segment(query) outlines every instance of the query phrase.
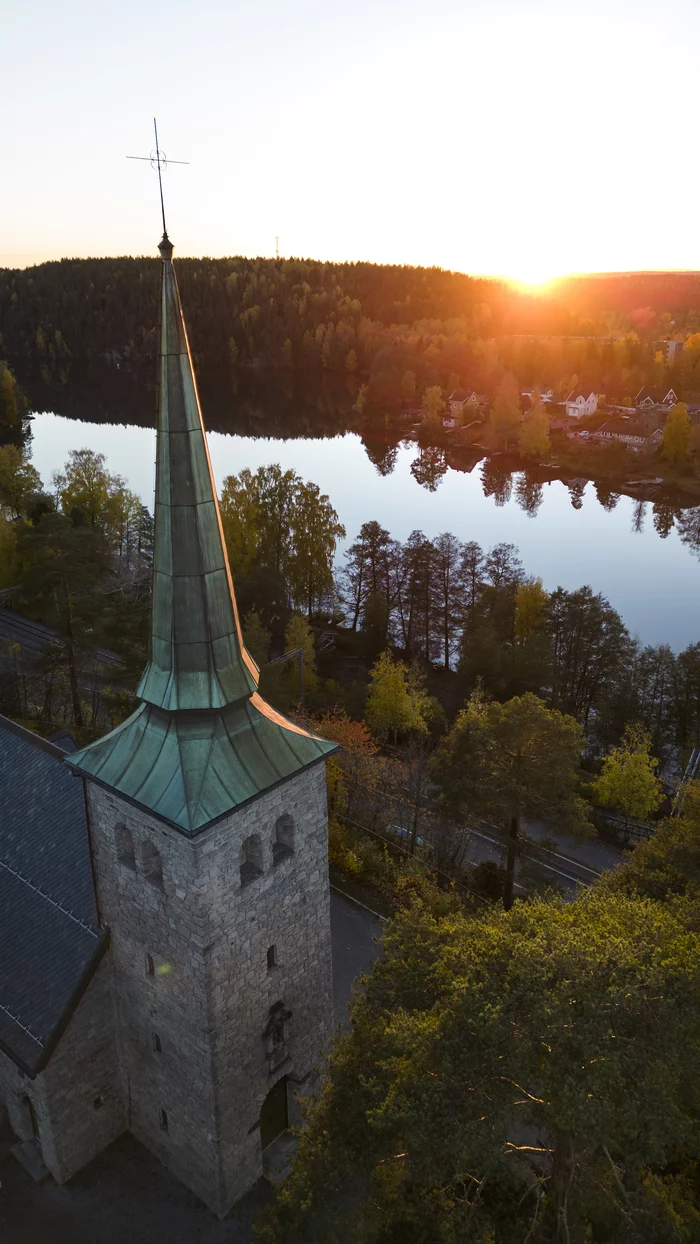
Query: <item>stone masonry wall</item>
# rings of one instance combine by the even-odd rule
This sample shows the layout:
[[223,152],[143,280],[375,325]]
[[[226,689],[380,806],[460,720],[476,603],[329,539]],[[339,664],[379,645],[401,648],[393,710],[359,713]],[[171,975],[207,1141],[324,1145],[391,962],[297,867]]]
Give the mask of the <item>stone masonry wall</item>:
[[46,1068],[33,1079],[23,1073],[6,1055],[0,1053],[0,1097],[5,1099],[11,1124],[20,1140],[32,1140],[32,1122],[26,1098],[31,1101],[39,1132],[38,1141],[45,1164],[58,1183],[63,1184],[127,1129],[127,1119],[115,1035],[115,1020],[110,953],[108,949],[50,1059]]
[[[191,839],[95,784],[88,783],[92,847],[101,916],[111,935],[120,1047],[130,1130],[213,1210],[222,1215],[262,1174],[259,1119],[265,1097],[281,1075],[304,1090],[322,1067],[332,1022],[332,993],[325,767],[317,764]],[[273,1005],[284,1002],[286,1018],[282,1044],[263,1038]],[[293,850],[273,853],[276,821],[282,816],[292,817]],[[253,837],[258,870],[241,870],[245,841]],[[124,856],[124,834],[118,825],[130,831],[135,847],[134,864]],[[162,883],[153,864],[154,847],[162,863]],[[268,969],[267,951],[274,946],[276,965]]]

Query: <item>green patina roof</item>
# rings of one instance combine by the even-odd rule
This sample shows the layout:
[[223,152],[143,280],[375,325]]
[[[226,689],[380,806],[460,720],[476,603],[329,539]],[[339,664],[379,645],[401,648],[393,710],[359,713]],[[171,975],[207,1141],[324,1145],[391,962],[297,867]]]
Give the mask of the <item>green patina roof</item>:
[[68,762],[84,774],[116,790],[190,834],[335,750],[335,745],[304,732],[271,709],[257,694],[258,669],[243,645],[190,352],[172,260],[172,246],[165,234],[160,246],[162,265],[160,348],[152,626],[149,659],[137,693],[142,702],[136,713],[110,734],[71,756]]

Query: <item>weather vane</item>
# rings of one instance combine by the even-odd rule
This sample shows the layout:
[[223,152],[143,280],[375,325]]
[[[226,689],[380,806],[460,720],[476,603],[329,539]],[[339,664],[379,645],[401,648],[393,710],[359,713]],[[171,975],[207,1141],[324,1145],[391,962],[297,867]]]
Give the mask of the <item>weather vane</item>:
[[162,170],[167,168],[168,164],[188,164],[189,162],[167,159],[165,153],[160,150],[159,145],[156,118],[154,118],[155,148],[151,153],[149,157],[141,157],[127,156],[126,158],[150,162],[152,168],[158,172],[159,185],[163,227],[164,236],[167,236],[167,231],[165,218],[162,179]]

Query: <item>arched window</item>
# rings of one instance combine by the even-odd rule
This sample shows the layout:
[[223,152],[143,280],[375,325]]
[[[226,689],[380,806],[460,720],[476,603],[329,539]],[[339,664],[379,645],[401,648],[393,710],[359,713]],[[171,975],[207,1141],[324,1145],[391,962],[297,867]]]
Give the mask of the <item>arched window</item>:
[[242,888],[263,874],[262,843],[259,835],[255,834],[246,839],[242,846],[240,860],[240,879]]
[[144,875],[147,881],[156,888],[163,889],[163,882],[162,863],[160,855],[156,847],[151,842],[147,841],[142,844],[142,862]]
[[284,814],[276,820],[273,844],[273,863],[276,864],[293,853],[294,847],[294,831],[293,820],[289,814]]
[[118,862],[132,871],[136,871],[136,865],[134,844],[133,837],[130,831],[124,823],[118,823],[115,830],[116,848]]

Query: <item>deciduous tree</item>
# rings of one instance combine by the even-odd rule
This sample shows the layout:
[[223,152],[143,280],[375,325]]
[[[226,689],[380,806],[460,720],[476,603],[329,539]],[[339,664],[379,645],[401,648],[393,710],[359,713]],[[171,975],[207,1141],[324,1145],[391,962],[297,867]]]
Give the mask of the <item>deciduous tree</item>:
[[574,719],[549,708],[531,692],[502,704],[486,701],[478,690],[458,715],[452,727],[435,754],[434,779],[442,793],[442,802],[452,817],[495,816],[509,835],[504,900],[506,911],[512,905],[516,859],[521,822],[524,817],[556,817],[558,825],[584,830],[587,825],[583,802],[577,795],[580,758],[585,743],[582,729]]
[[662,449],[663,455],[668,461],[675,465],[681,465],[687,461],[690,453],[692,427],[687,407],[684,403],[678,403],[669,411],[663,431]]
[[421,734],[427,733],[427,728],[423,715],[423,696],[412,688],[407,668],[400,662],[393,659],[390,653],[385,652],[379,658],[370,672],[371,684],[366,702],[365,719],[372,733],[381,741],[396,741],[397,737],[414,732]]
[[595,798],[601,804],[619,813],[627,822],[631,819],[646,819],[659,809],[663,795],[663,783],[655,772],[659,762],[651,754],[651,737],[639,724],[634,723],[628,726],[620,746],[615,748],[604,758],[602,771],[593,788]]

